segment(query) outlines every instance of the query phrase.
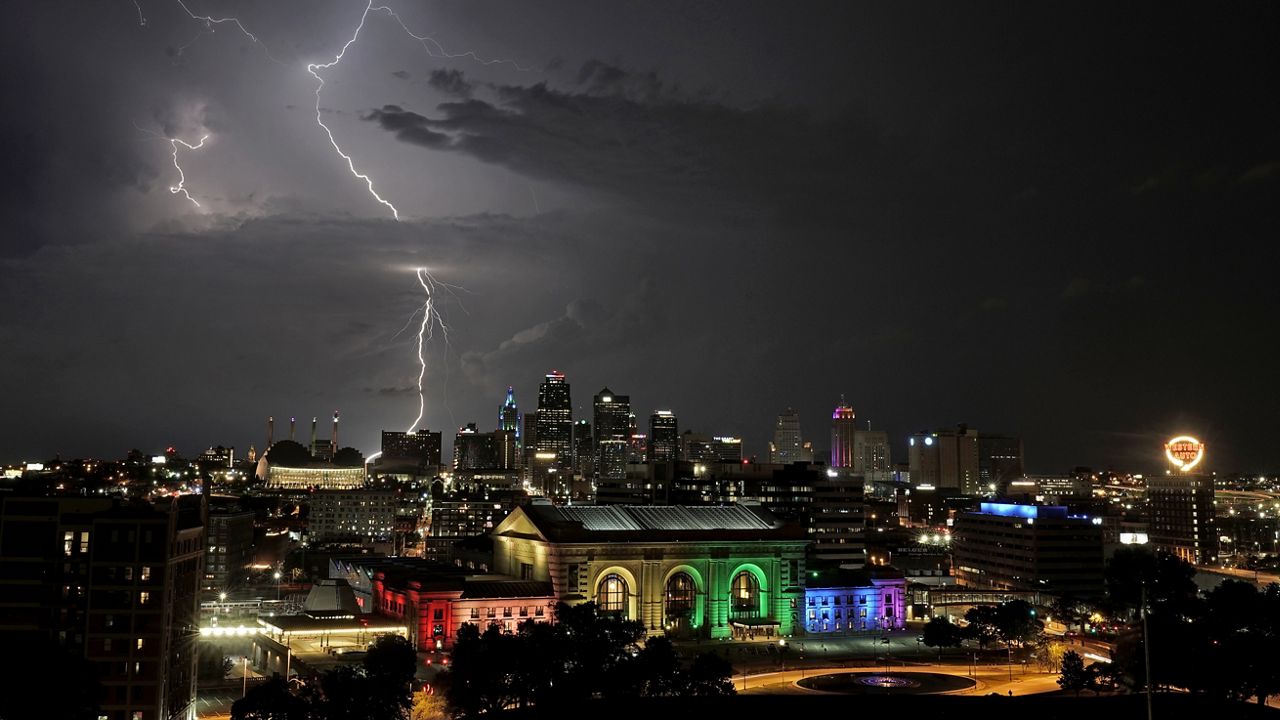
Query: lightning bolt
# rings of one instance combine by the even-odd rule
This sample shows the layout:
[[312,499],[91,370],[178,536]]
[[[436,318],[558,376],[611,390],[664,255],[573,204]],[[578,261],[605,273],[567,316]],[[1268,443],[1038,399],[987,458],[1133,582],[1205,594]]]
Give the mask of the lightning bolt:
[[327,63],[313,63],[307,65],[307,70],[317,81],[316,94],[316,122],[324,130],[334,149],[346,163],[351,174],[365,183],[369,193],[376,201],[390,209],[395,220],[401,219],[397,207],[378,193],[370,176],[357,170],[351,156],[342,150],[329,127],[323,121],[321,110],[321,93],[326,83],[317,71],[331,69],[341,62],[348,48],[357,41],[370,13],[376,11],[386,12],[396,22],[407,35],[418,41],[430,57],[449,59],[467,57],[483,65],[509,64],[519,71],[525,72],[529,70],[512,60],[496,59],[484,59],[471,50],[461,53],[449,53],[436,39],[414,33],[390,7],[384,5],[374,6],[373,0],[369,0],[351,37],[342,47],[333,60]]
[[[184,0],[177,0],[178,5],[194,20],[203,23],[210,34],[215,31],[214,26],[229,23],[234,25],[241,33],[263,49],[264,53],[269,60],[278,64],[284,65],[284,63],[272,56],[268,47],[255,35],[245,28],[239,19],[234,17],[216,18],[209,16],[196,15],[187,5]],[[179,53],[197,40],[205,33],[201,32],[188,44],[179,50]]]
[[311,74],[317,82],[315,94],[316,98],[316,122],[326,133],[334,149],[346,162],[351,173],[365,182],[369,192],[379,203],[390,209],[395,219],[400,220],[398,209],[390,202],[379,195],[374,188],[373,182],[368,175],[357,171],[351,156],[344,152],[337,142],[331,130],[323,121],[321,114],[321,92],[325,84],[324,80],[316,70],[323,69],[329,69],[337,65],[343,58],[347,49],[356,41],[373,6],[370,0],[361,16],[360,21],[350,39],[344,44],[339,52],[330,63],[312,63],[307,65],[307,72]]
[[147,20],[143,13],[142,8],[138,0],[133,0],[138,14],[139,22],[140,27],[147,27]]
[[370,10],[383,11],[392,17],[400,26],[405,33],[419,42],[430,57],[441,59],[454,59],[467,57],[484,66],[503,64],[508,64],[521,72],[528,72],[532,69],[522,66],[513,60],[501,59],[483,59],[473,51],[467,51],[460,53],[450,53],[436,40],[428,36],[421,36],[413,32],[393,10],[386,6],[370,7]]
[[178,148],[179,144],[191,150],[197,150],[202,148],[209,135],[205,134],[197,144],[193,145],[180,139],[174,138],[167,138],[172,147],[173,166],[177,169],[179,176],[179,183],[175,186],[170,186],[169,190],[173,194],[182,194],[197,207],[201,207],[200,203],[193,198],[185,187],[185,174],[181,166],[178,161]]

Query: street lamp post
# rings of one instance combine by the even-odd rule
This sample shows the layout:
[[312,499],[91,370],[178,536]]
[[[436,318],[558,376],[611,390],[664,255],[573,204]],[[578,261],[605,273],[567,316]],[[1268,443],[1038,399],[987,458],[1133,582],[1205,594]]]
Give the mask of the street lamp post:
[[242,698],[247,696],[247,680],[249,661],[248,656],[242,656],[243,664]]
[[1008,661],[1009,677],[1009,681],[1012,682],[1012,669],[1011,644],[1007,642]]
[[282,573],[278,569],[274,574],[274,578],[277,583],[277,601],[281,600],[280,599]]

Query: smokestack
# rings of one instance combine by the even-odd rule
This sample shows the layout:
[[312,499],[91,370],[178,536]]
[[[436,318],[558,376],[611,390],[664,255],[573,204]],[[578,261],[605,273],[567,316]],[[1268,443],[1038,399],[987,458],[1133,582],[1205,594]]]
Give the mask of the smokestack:
[[295,438],[296,422],[296,417],[290,417],[290,429],[289,440],[294,442]]
[[331,442],[332,447],[331,448],[332,453],[331,457],[336,455],[338,447],[337,443],[338,439],[338,432],[339,412],[335,409],[333,416],[333,424]]
[[310,451],[315,454],[316,444],[317,418],[313,416],[311,427],[311,434]]
[[269,450],[272,444],[273,440],[273,434],[274,418],[269,415],[267,423],[267,443],[265,447]]

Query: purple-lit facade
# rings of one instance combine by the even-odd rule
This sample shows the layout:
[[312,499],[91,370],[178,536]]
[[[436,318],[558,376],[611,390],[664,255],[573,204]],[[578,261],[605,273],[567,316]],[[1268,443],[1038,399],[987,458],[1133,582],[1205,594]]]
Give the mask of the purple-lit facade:
[[805,598],[801,624],[807,634],[850,634],[868,631],[899,630],[905,628],[906,581],[900,574],[886,569],[873,572],[842,570],[818,572],[806,579]]
[[853,408],[842,403],[834,409],[832,417],[831,442],[831,457],[830,466],[836,468],[853,468],[855,463],[855,437],[856,433],[855,414]]

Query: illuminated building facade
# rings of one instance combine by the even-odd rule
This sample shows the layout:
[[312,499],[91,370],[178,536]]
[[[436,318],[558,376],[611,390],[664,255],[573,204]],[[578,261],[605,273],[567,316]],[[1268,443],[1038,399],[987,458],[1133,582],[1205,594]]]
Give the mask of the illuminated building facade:
[[[512,386],[508,386],[504,404],[499,408],[498,427],[499,431],[512,434],[510,440],[513,445],[513,457],[518,458],[514,462],[518,463],[518,459],[522,456],[522,446],[521,417],[518,407],[514,399],[514,391]],[[518,465],[512,464],[502,466],[514,468]]]
[[1211,476],[1176,473],[1165,476],[1151,476],[1146,478],[1150,540],[1157,549],[1170,553],[1192,564],[1204,564],[1216,562],[1219,535],[1216,530],[1213,480]]
[[594,441],[591,424],[586,420],[577,420],[573,426],[573,434],[574,456],[573,471],[578,476],[590,479],[594,474]]
[[873,570],[832,569],[810,572],[805,579],[805,606],[802,623],[807,634],[848,634],[866,631],[904,630],[906,617],[906,582],[902,574],[889,568],[877,568]]
[[352,490],[362,488],[365,484],[366,472],[364,467],[342,467],[327,465],[319,465],[311,467],[287,467],[272,465],[268,468],[266,481],[264,487],[269,490],[296,491],[308,491],[312,489],[325,490]]
[[834,468],[853,468],[855,455],[854,450],[854,438],[856,431],[855,413],[852,407],[845,405],[843,401],[833,410],[831,436],[831,456],[830,465]]
[[1027,505],[983,502],[978,512],[961,513],[956,519],[953,534],[954,575],[960,585],[986,589],[1053,592],[1081,597],[1099,597],[1103,591],[1103,532],[1101,519],[1069,515],[1065,506]]
[[536,447],[537,453],[555,453],[557,466],[562,470],[572,471],[573,446],[572,439],[572,412],[570,386],[563,373],[554,370],[546,375],[539,387]]
[[994,490],[980,484],[979,461],[980,451],[977,431],[962,425],[953,431],[943,430],[931,433],[921,432],[910,436],[908,449],[910,480],[913,485],[929,485],[946,490],[955,490],[968,495],[991,494]]
[[710,506],[557,506],[537,500],[516,510],[494,530],[494,571],[517,578],[550,583],[556,598],[569,604],[595,601],[604,610],[643,622],[651,634],[672,633],[715,638],[749,635],[791,634],[797,627],[804,600],[804,561],[807,538],[803,527],[785,522],[758,505]]
[[526,621],[549,622],[554,619],[555,600],[550,582],[525,580],[497,575],[475,575],[458,568],[427,563],[398,562],[382,564],[374,569],[372,585],[375,607],[378,613],[405,623],[408,638],[420,651],[451,650],[461,627],[466,624],[478,625],[483,630],[493,625],[509,633],[515,632],[519,624]]
[[847,471],[809,465],[809,484],[813,487],[812,504],[808,512],[808,524],[813,542],[813,558],[836,564],[847,563],[860,564],[865,561],[865,514],[864,477]]
[[439,466],[442,462],[442,434],[424,429],[412,431],[381,431],[381,453],[380,462],[392,464],[406,463],[422,466]]
[[394,490],[368,489],[353,490],[318,491],[311,494],[307,536],[313,541],[345,540],[352,539],[368,541],[389,539],[394,536],[398,493]]

